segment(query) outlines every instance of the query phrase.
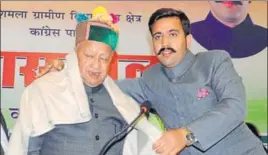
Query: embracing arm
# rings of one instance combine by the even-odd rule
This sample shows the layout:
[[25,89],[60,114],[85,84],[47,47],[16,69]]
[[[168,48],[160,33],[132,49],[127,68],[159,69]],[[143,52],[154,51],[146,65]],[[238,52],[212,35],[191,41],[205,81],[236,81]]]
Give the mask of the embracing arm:
[[116,82],[122,91],[133,98],[140,104],[142,104],[145,100],[146,102],[147,98],[142,89],[142,84],[143,84],[141,80],[141,78],[136,78],[134,79],[128,79],[120,80],[116,81]]

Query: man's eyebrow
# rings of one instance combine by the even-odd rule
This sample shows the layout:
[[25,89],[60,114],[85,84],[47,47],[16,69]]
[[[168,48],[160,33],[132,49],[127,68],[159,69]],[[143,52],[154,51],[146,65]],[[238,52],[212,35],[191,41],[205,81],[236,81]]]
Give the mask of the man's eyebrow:
[[173,29],[169,30],[169,32],[180,32],[180,31],[176,29]]
[[161,34],[161,32],[157,32],[152,35],[153,36],[154,36],[158,34]]

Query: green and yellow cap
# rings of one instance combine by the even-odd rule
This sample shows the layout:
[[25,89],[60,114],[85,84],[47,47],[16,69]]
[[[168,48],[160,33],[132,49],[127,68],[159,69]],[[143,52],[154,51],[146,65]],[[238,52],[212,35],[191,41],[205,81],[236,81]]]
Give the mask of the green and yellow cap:
[[76,36],[75,43],[76,47],[80,42],[87,40],[97,41],[106,44],[111,47],[114,52],[118,43],[119,35],[119,29],[117,25],[116,24],[118,21],[117,17],[113,14],[108,14],[107,10],[103,7],[99,6],[93,10],[91,19],[89,19],[88,15],[83,13],[77,13],[76,16],[77,25],[76,28]]

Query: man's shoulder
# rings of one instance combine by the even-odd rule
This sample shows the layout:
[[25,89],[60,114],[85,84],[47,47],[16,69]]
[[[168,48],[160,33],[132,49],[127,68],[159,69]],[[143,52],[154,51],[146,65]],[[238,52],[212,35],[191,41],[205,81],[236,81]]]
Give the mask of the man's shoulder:
[[160,73],[159,72],[161,69],[161,65],[162,64],[158,63],[156,64],[155,64],[151,66],[144,70],[143,75],[142,73],[142,77],[147,77],[145,78],[150,77],[150,78],[153,77],[158,76],[156,75]]
[[207,29],[207,25],[205,21],[203,20],[199,21],[198,21],[191,24],[191,33],[194,34],[203,34],[207,32],[208,30]]
[[214,49],[216,50],[209,50],[204,52],[200,52],[196,54],[196,61],[209,62],[213,61],[217,61],[226,59],[231,58],[230,54],[227,51],[223,50],[218,50]]
[[203,71],[204,73],[209,72],[215,70],[216,70],[224,63],[232,63],[231,57],[230,57],[229,53],[223,50],[208,50],[210,51],[201,52],[197,53],[195,57],[194,66],[193,68],[196,69]]
[[158,63],[159,64],[155,64],[146,69],[142,75],[142,79],[141,77],[140,83],[142,83],[143,87],[146,87],[151,89],[154,88],[158,88],[165,87],[166,85],[167,80],[168,82],[168,77],[166,75],[164,71],[164,68],[162,64]]
[[203,26],[205,24],[205,20],[200,20],[202,21],[198,21],[191,23],[191,28],[194,27],[195,28],[199,28],[199,26]]
[[255,38],[258,42],[262,40],[266,43],[266,47],[267,45],[267,37],[268,29],[259,25],[254,25],[254,28],[250,31],[254,31],[252,32],[254,36],[254,40]]
[[[20,107],[25,109],[32,107],[42,107],[45,105],[53,105],[55,100],[56,99],[62,98],[63,94],[67,99],[70,96],[68,84],[68,79],[66,75],[64,75],[64,73],[60,71],[61,72],[51,72],[41,77],[36,79],[29,85],[25,88],[22,94],[21,99],[21,105]],[[54,100],[52,103],[51,99]],[[40,111],[40,108],[36,108],[39,109]],[[42,109],[45,110],[47,109]]]
[[64,71],[61,71],[57,72],[50,72],[34,80],[31,84],[26,87],[26,90],[30,93],[32,92],[37,93],[37,89],[40,90],[48,90],[54,87],[63,83],[67,77]]
[[267,28],[264,27],[259,25],[254,25],[254,30],[260,32],[266,32],[267,34]]

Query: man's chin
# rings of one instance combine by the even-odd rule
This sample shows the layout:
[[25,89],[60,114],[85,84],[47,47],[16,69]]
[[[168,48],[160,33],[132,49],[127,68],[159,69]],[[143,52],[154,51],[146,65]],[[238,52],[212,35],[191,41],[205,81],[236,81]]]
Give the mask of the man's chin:
[[170,68],[174,67],[174,64],[170,62],[165,61],[161,61],[161,63],[164,67],[169,68]]
[[231,23],[237,23],[237,21],[238,21],[236,17],[230,17],[226,19],[226,22]]
[[101,84],[102,84],[101,80],[93,80],[95,81],[91,80],[89,81],[84,81],[85,84],[91,87],[96,87],[100,85]]

